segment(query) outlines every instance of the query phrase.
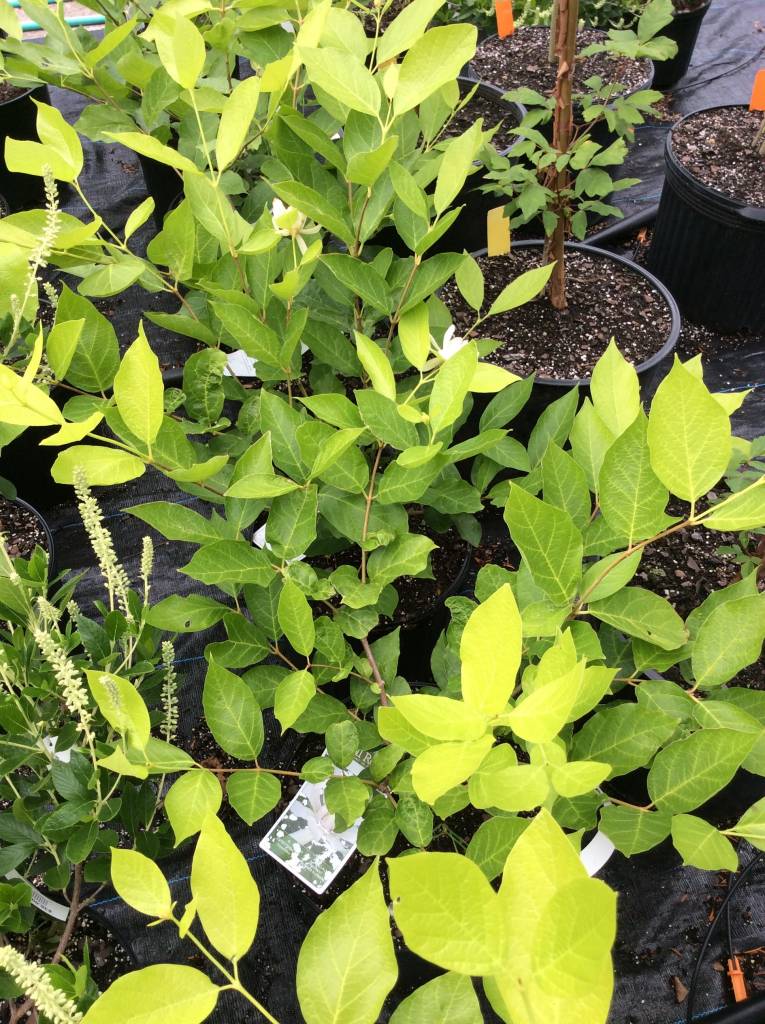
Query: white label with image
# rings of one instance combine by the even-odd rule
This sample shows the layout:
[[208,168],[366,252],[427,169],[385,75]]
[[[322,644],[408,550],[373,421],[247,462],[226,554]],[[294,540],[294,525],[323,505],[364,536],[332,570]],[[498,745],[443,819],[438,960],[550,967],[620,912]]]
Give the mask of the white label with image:
[[[317,894],[323,894],[332,883],[355,851],[360,819],[342,833],[333,832],[334,818],[323,800],[328,779],[321,783],[304,783],[298,792],[259,844],[261,848]],[[338,771],[346,775],[358,775],[367,767],[371,759],[371,754],[360,751],[346,769]]]

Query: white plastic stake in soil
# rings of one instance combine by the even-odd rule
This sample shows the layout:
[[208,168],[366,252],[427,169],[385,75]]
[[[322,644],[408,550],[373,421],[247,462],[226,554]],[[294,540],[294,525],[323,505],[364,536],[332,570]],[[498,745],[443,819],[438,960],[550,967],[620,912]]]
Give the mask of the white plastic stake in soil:
[[[343,833],[333,832],[334,816],[329,811],[323,798],[327,781],[317,784],[306,781],[260,843],[260,847],[317,894],[323,894],[332,883],[355,851],[360,818]],[[358,775],[370,764],[371,754],[359,750],[353,761],[341,774]]]
[[592,877],[605,865],[615,850],[615,846],[605,834],[598,831],[590,842],[580,851],[580,859],[588,874]]

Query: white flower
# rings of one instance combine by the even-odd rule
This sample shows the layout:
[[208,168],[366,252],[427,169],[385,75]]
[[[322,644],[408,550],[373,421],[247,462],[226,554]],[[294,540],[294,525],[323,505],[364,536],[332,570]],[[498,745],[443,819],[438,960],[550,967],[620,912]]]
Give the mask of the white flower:
[[280,236],[294,238],[302,254],[306,252],[307,246],[302,236],[317,233],[320,229],[318,224],[308,225],[307,216],[294,207],[285,205],[280,199],[274,198],[272,202],[272,227]]
[[468,339],[463,338],[455,335],[455,326],[451,325],[444,334],[441,347],[436,347],[441,358],[445,361],[453,356],[469,343]]
[[41,964],[31,961],[27,961],[23,955],[10,945],[0,946],[0,968],[8,972],[34,1002],[36,1009],[54,1024],[79,1024],[83,1015],[78,1010],[76,1004],[60,989],[56,987]]

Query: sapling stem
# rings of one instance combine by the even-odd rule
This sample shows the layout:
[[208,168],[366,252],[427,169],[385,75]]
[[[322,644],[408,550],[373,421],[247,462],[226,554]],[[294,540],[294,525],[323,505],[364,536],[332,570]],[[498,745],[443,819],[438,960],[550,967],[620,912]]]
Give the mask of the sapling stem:
[[[72,894],[69,904],[69,910],[60,939],[50,961],[53,966],[60,962],[72,937],[78,916],[84,905],[80,898],[83,872],[82,864],[75,864],[73,874],[73,887]],[[11,1013],[10,1022],[23,1020],[27,1014],[31,1015],[28,1019],[36,1018],[37,1012],[32,998],[28,998],[16,1007],[11,1007]]]
[[756,133],[755,132],[754,148],[758,155],[765,157],[765,113],[763,117]]
[[556,63],[556,46],[559,16],[559,8],[560,0],[554,0],[551,9],[548,57],[551,64]]

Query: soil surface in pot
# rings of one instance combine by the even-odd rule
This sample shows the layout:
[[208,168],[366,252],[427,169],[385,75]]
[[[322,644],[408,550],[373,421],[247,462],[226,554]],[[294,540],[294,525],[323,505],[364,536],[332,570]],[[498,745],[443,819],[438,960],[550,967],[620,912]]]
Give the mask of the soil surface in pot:
[[[392,0],[381,19],[380,26],[380,35],[390,24],[403,10],[409,6],[410,0]],[[376,21],[372,13],[363,16],[363,23],[366,34],[374,38]],[[365,5],[369,11],[377,6],[382,6],[382,3],[378,4],[370,2]],[[360,17],[362,11],[355,11]]]
[[27,88],[17,87],[6,81],[7,82],[0,82],[0,104],[9,102],[19,97],[29,90]]
[[672,149],[677,160],[697,180],[725,196],[756,207],[765,207],[765,158],[758,155],[753,145],[756,133],[763,116],[761,112],[750,111],[743,107],[720,107],[698,112],[672,130]]
[[[507,90],[524,86],[544,94],[551,92],[555,84],[557,65],[549,62],[549,28],[542,26],[529,26],[518,29],[510,38],[501,39],[495,35],[479,43],[470,67],[479,78]],[[585,80],[599,75],[605,83],[619,83],[622,87],[619,91],[631,92],[643,86],[650,74],[649,62],[644,60],[616,59],[602,52],[576,61],[574,76],[574,91],[582,91]],[[580,29],[577,38],[577,50],[580,51],[593,43],[600,42],[607,37],[604,31],[593,29]]]
[[[544,295],[508,313],[492,317],[481,328],[481,335],[499,341],[500,345],[486,359],[524,377],[535,371],[538,376],[558,380],[588,377],[613,336],[625,357],[637,366],[659,351],[667,339],[671,328],[671,314],[662,296],[642,276],[638,277],[628,266],[608,259],[574,251],[566,253],[568,310],[557,312]],[[512,279],[540,263],[541,248],[520,248],[502,257],[477,257],[485,278],[487,307]],[[453,280],[444,287],[442,296],[454,319],[458,335],[466,335],[475,320],[475,312],[464,302]]]
[[3,537],[9,554],[12,558],[21,557],[28,558],[33,552],[36,545],[40,545],[44,550],[48,548],[47,537],[41,521],[34,512],[17,503],[0,497],[0,533]]
[[[668,536],[646,548],[633,581],[634,585],[642,586],[667,599],[679,614],[684,619],[712,593],[729,585],[739,577],[739,566],[732,554],[719,550],[736,545],[735,534],[708,530],[699,526],[690,528]],[[673,517],[686,517],[690,511],[688,503],[672,498],[667,508],[667,514]]]
[[[405,625],[416,621],[429,610],[442,594],[452,586],[459,577],[468,551],[468,544],[454,528],[442,534],[433,531],[422,520],[414,519],[410,522],[410,531],[429,536],[438,546],[431,552],[430,561],[434,579],[406,576],[398,578],[394,585],[399,597],[399,602],[390,622]],[[312,557],[307,560],[314,568],[331,572],[343,564],[360,565],[360,550],[355,548]],[[385,617],[381,617],[381,622],[386,622]]]
[[482,116],[484,131],[499,125],[491,143],[501,153],[510,148],[519,139],[511,131],[518,124],[512,112],[488,97],[476,93],[466,105],[456,113],[444,131],[443,137],[447,138],[460,135],[470,128],[478,118]]

